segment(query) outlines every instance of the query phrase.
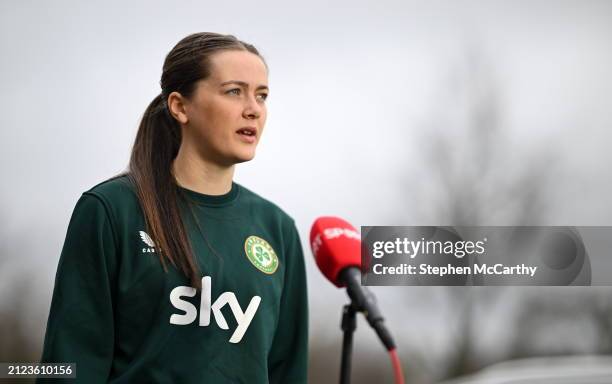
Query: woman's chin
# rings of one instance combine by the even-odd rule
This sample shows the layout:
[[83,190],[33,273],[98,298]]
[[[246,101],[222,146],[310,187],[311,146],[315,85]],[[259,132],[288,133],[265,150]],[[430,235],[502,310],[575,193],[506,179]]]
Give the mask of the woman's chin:
[[247,162],[254,159],[255,155],[255,153],[254,151],[252,152],[236,154],[235,159],[235,163],[240,163]]

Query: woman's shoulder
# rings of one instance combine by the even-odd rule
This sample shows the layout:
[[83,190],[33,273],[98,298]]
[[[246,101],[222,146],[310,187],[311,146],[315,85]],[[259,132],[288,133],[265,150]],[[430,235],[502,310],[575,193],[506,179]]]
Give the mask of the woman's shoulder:
[[118,199],[135,196],[135,191],[133,183],[128,174],[124,172],[104,180],[95,185],[83,193],[91,194],[109,201],[114,201]]
[[88,196],[93,196],[99,200],[110,210],[114,211],[118,210],[133,209],[138,207],[138,201],[134,185],[129,176],[129,174],[124,172],[104,180],[96,184],[84,192],[83,195]]

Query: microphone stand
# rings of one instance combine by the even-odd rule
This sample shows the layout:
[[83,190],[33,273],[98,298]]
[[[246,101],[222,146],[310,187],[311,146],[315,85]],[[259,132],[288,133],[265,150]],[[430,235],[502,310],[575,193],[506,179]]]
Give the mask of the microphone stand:
[[353,333],[356,328],[356,312],[362,312],[370,325],[372,326],[387,350],[391,351],[395,349],[395,344],[389,332],[383,323],[384,319],[376,304],[375,296],[365,287],[361,287],[361,273],[359,269],[355,267],[349,267],[340,272],[340,280],[346,284],[348,294],[351,300],[351,302],[343,307],[343,314],[341,328],[344,332],[341,368],[341,373],[340,384],[349,384],[350,380],[351,357],[352,349]]
[[342,316],[341,327],[343,334],[342,354],[341,363],[340,384],[350,384],[351,361],[353,338],[353,334],[356,328],[356,316],[357,310],[353,303],[344,305]]

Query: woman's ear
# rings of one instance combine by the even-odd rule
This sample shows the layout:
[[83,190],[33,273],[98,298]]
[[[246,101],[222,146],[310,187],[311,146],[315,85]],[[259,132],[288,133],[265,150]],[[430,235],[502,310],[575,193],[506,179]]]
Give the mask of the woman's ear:
[[185,99],[180,93],[175,91],[170,93],[168,97],[167,103],[170,114],[181,124],[187,124],[189,120],[186,112]]

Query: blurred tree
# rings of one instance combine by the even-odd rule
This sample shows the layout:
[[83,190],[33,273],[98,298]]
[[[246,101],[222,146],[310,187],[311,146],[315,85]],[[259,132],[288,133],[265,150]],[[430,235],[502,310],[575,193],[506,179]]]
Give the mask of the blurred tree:
[[[453,226],[518,225],[537,225],[545,220],[547,209],[547,196],[551,183],[550,176],[556,157],[554,148],[520,139],[518,147],[513,141],[504,113],[503,95],[491,64],[480,49],[474,48],[466,50],[465,60],[457,65],[448,82],[445,92],[436,103],[436,109],[418,141],[422,144],[424,177],[420,178],[420,199],[427,203],[415,205],[422,208],[421,214],[422,222]],[[480,320],[474,316],[476,306],[486,306],[508,293],[505,288],[447,287],[447,304],[452,314],[450,348],[439,371],[431,374],[440,379],[451,378],[470,373],[482,367],[483,362],[479,360],[474,345]],[[409,184],[414,187],[414,177],[410,177]]]

